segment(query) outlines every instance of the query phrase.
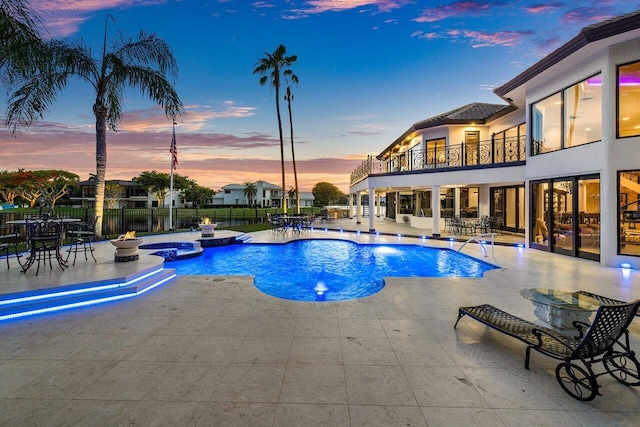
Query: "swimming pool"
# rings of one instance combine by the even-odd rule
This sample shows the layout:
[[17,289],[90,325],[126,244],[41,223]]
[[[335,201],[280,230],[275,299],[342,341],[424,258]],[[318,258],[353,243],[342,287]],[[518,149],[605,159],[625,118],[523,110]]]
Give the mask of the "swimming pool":
[[255,275],[254,283],[259,290],[269,295],[284,299],[304,301],[338,301],[365,297],[378,292],[384,287],[384,277],[482,277],[484,272],[498,267],[448,249],[429,248],[417,245],[359,244],[351,241],[323,239],[304,239],[281,244],[253,243],[210,248],[206,248],[202,257],[173,262],[169,265],[182,275]]

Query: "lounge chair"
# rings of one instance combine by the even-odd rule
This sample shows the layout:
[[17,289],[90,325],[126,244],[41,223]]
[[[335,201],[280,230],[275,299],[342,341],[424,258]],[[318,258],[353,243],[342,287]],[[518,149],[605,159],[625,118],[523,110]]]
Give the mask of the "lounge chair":
[[[604,305],[608,305],[627,304],[626,302],[621,300],[615,299],[597,294],[581,290],[574,292],[577,294],[583,295],[595,299]],[[640,312],[636,312],[635,316],[640,317]]]
[[[562,388],[575,399],[586,401],[592,400],[599,394],[597,377],[606,373],[625,385],[632,386],[640,386],[640,364],[630,348],[628,327],[640,305],[640,299],[629,303],[600,306],[591,325],[576,321],[574,325],[579,332],[578,336],[566,336],[552,329],[543,327],[515,316],[488,304],[470,307],[460,307],[455,327],[463,316],[467,315],[496,330],[511,336],[527,344],[525,360],[525,368],[529,370],[530,354],[531,349],[561,361],[556,368],[556,378]],[[602,363],[606,371],[596,374],[591,367],[597,363]]]

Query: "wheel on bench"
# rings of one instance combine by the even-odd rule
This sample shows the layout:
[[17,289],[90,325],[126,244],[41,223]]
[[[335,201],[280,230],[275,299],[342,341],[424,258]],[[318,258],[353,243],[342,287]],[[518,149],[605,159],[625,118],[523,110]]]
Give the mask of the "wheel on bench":
[[581,401],[592,401],[598,394],[598,386],[595,375],[588,368],[588,371],[577,365],[567,362],[561,362],[556,368],[556,378],[562,388],[571,396]]
[[629,386],[636,386],[640,385],[640,365],[638,361],[634,356],[627,353],[612,353],[612,355],[608,356],[603,359],[603,364],[607,372],[618,381]]

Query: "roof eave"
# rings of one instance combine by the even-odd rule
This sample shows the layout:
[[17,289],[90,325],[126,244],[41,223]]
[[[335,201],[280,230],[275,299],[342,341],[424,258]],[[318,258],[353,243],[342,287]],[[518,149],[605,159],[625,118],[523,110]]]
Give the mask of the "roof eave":
[[604,25],[599,25],[583,28],[578,35],[532,66],[508,82],[494,90],[494,93],[510,103],[507,94],[530,80],[537,75],[557,64],[579,50],[591,43],[610,37],[640,28],[640,13],[635,13]]

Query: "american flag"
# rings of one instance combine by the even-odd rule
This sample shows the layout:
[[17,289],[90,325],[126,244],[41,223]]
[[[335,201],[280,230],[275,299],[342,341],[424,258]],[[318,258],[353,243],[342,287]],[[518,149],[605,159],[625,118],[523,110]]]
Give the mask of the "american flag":
[[173,129],[173,134],[171,143],[170,152],[172,154],[172,158],[171,163],[172,169],[176,169],[178,164],[177,151],[176,141],[175,132],[175,126]]

